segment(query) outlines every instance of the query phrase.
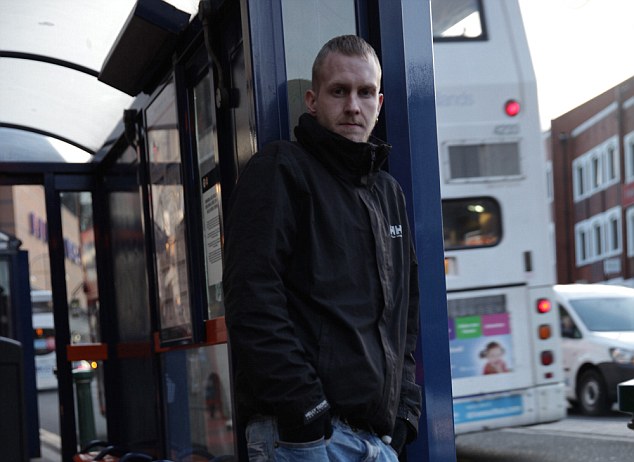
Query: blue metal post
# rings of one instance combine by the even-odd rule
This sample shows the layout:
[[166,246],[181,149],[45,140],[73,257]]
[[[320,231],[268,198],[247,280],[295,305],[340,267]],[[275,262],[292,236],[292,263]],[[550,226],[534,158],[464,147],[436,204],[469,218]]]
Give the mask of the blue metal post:
[[410,217],[414,229],[416,249],[420,267],[421,312],[418,363],[419,361],[423,390],[423,413],[419,425],[419,437],[409,448],[409,460],[441,462],[456,460],[454,434],[444,260],[434,86],[432,37],[430,0],[404,0],[400,2],[379,0],[380,43],[383,72],[384,110],[387,139],[393,146],[390,162],[390,171],[402,185],[408,202]]

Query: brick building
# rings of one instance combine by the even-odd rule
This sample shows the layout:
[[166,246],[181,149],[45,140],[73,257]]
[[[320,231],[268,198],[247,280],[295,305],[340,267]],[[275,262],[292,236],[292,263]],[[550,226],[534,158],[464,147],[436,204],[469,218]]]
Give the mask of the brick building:
[[550,137],[546,144],[552,161],[553,213],[557,269],[557,281],[561,283],[584,282],[592,283],[604,281],[634,286],[634,77],[627,80],[552,121]]

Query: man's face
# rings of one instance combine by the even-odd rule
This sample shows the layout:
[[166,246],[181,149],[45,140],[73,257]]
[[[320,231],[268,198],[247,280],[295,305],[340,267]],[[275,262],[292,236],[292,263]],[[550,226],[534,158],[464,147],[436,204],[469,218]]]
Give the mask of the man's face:
[[309,113],[316,117],[317,121],[326,128],[355,142],[367,142],[376,122],[383,100],[383,96],[379,91],[379,69],[374,60],[356,56],[349,56],[338,53],[330,53],[325,59],[320,72],[318,82],[313,82],[314,88],[306,92],[305,101]]

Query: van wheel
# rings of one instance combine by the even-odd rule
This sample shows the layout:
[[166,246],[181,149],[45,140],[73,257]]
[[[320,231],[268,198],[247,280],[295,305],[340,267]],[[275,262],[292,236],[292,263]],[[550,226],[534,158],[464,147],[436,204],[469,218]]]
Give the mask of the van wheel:
[[602,376],[597,370],[588,370],[582,374],[578,382],[577,389],[577,396],[579,405],[583,414],[591,416],[597,416],[607,413],[609,407],[607,393],[607,389]]

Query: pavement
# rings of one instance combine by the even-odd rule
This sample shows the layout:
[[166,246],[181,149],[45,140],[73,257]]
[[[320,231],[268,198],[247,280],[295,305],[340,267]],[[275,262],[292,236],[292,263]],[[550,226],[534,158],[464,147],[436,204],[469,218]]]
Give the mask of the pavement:
[[32,462],[61,462],[61,440],[60,436],[44,429],[40,429],[41,457],[29,459]]

